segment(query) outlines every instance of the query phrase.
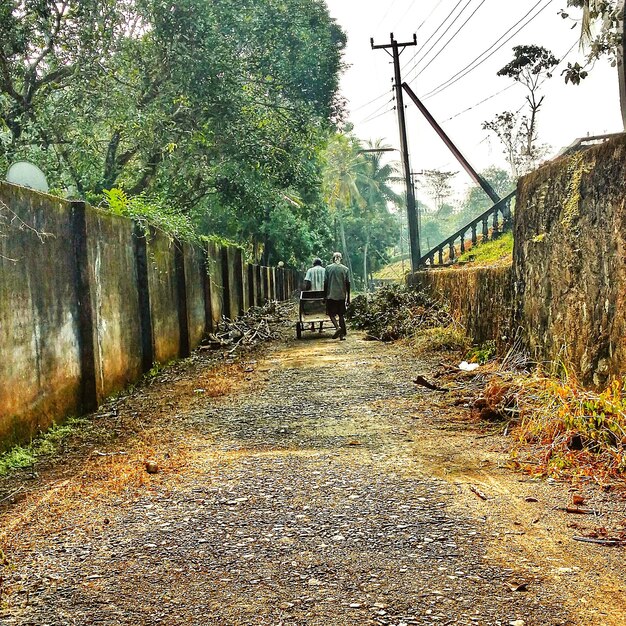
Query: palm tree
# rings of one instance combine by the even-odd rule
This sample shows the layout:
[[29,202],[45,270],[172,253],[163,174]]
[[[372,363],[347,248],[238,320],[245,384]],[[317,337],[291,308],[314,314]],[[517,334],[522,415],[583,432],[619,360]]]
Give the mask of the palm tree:
[[392,189],[391,182],[398,181],[399,168],[397,162],[382,164],[382,153],[390,147],[383,144],[381,139],[375,142],[368,142],[368,152],[364,154],[363,163],[364,169],[360,184],[363,188],[362,195],[366,200],[364,208],[365,234],[365,241],[363,259],[363,272],[365,291],[368,292],[368,257],[372,222],[376,215],[387,212],[388,203],[400,204],[402,197]]
[[326,166],[324,170],[323,183],[324,198],[330,208],[339,229],[344,257],[352,274],[352,269],[346,241],[343,214],[355,203],[359,206],[364,206],[364,201],[357,183],[362,177],[362,158],[357,140],[347,135],[335,134],[329,140],[326,155]]

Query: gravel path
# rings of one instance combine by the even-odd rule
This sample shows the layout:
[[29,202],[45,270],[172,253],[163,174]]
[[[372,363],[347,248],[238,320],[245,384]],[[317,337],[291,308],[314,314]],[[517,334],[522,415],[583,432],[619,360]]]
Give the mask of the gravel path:
[[[120,409],[119,420],[152,416],[137,432],[147,440],[161,471],[149,476],[129,444],[130,454],[89,457],[78,476],[49,485],[44,496],[20,502],[1,518],[16,530],[3,541],[11,564],[2,570],[0,624],[67,625],[209,624],[214,625],[466,625],[542,625],[579,624],[560,588],[535,576],[528,592],[509,590],[520,582],[518,572],[486,550],[495,530],[475,508],[459,506],[459,487],[427,471],[428,464],[416,454],[416,442],[424,449],[420,422],[429,420],[429,446],[434,456],[445,431],[432,425],[432,408],[424,412],[424,395],[411,383],[417,365],[399,349],[350,337],[345,343],[317,337],[273,348],[263,360],[246,363],[241,388],[223,398],[205,398],[200,380],[186,381],[187,401],[171,396],[166,381],[155,383],[150,393],[140,392]],[[118,449],[110,443],[107,454]]]

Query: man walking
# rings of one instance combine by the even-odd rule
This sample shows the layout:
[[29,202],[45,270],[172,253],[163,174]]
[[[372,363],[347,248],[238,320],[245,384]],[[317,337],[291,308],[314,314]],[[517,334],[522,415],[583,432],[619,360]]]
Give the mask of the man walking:
[[313,266],[307,270],[304,281],[304,291],[324,291],[325,275],[325,269],[322,265],[322,260],[319,258],[315,258],[313,262]]
[[344,340],[347,333],[346,329],[345,318],[346,307],[350,304],[350,290],[349,271],[347,267],[341,263],[342,259],[342,254],[338,252],[334,252],[332,259],[332,264],[326,268],[325,288],[327,307],[327,312],[336,330],[332,338],[338,338]]

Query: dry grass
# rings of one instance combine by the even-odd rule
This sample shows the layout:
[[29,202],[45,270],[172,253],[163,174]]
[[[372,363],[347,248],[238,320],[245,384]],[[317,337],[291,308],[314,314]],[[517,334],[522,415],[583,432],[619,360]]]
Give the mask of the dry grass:
[[447,326],[439,326],[422,330],[406,341],[417,356],[428,352],[449,351],[466,351],[470,346],[470,342],[463,329],[455,323]]
[[[36,540],[35,526],[49,533],[65,528],[81,528],[113,522],[115,511],[114,503],[121,499],[126,501],[144,497],[156,488],[173,488],[186,476],[206,473],[207,449],[213,441],[204,434],[186,431],[178,419],[167,419],[167,414],[180,413],[202,402],[204,398],[220,399],[235,392],[247,382],[246,365],[217,365],[199,371],[197,375],[178,379],[175,367],[163,370],[145,387],[137,389],[120,402],[120,425],[113,423],[108,428],[116,430],[123,423],[133,429],[127,435],[108,441],[91,440],[89,432],[68,431],[67,437],[87,437],[85,444],[71,460],[64,471],[60,466],[55,473],[55,480],[38,489],[20,491],[20,514],[0,520],[0,550],[12,551],[16,544],[25,545]],[[155,461],[159,471],[153,475],[146,471],[146,461]],[[59,450],[46,448],[45,458],[53,458]],[[165,384],[153,385],[162,376]],[[167,407],[169,412],[163,413],[163,407]]]
[[532,474],[565,477],[590,475],[597,478],[610,477],[622,477],[626,471],[626,383],[615,380],[603,393],[585,389],[571,377],[561,380],[546,376],[540,370],[528,375],[503,374],[493,378],[485,389],[484,398],[486,406],[483,410],[512,420],[511,434],[515,441],[512,451],[514,462]]

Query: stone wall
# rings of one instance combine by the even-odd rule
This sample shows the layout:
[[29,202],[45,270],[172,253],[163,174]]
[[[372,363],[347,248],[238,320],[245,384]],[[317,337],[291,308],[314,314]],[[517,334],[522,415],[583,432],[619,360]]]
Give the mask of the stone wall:
[[[288,293],[286,284],[279,289],[269,277],[275,277],[274,268],[264,268],[269,279],[257,285],[255,266],[251,272],[253,286],[248,285],[248,271],[239,249],[208,243],[205,248],[183,244],[161,232],[142,233],[132,221],[100,211],[79,202],[68,202],[13,185],[0,182],[0,381],[0,449],[27,439],[65,417],[92,411],[104,398],[135,381],[154,364],[187,355],[222,321],[222,316],[237,316],[245,305],[262,304],[276,293]],[[283,270],[280,280],[296,280],[293,270]]]
[[515,335],[533,359],[554,370],[565,368],[584,384],[602,387],[612,378],[623,376],[626,350],[626,134],[615,139],[571,156],[554,160],[519,181],[514,221],[514,249],[512,269],[502,268],[432,270],[419,272],[408,279],[411,283],[440,297],[449,303],[455,315],[476,342]]
[[516,305],[515,318],[522,330],[527,349],[537,360],[564,364],[586,384],[604,385],[610,377],[623,373],[626,353],[626,135],[581,153],[548,164],[519,181],[515,221],[514,279]]
[[451,269],[440,268],[418,272],[409,277],[409,283],[415,287],[425,291],[434,297],[448,304],[453,317],[464,327],[469,336],[477,345],[493,339],[499,346],[507,344],[511,330],[511,314],[513,309],[512,296],[512,272],[510,264],[504,267],[455,268]]

